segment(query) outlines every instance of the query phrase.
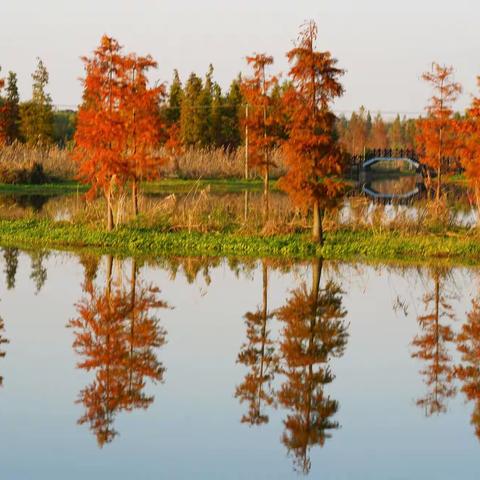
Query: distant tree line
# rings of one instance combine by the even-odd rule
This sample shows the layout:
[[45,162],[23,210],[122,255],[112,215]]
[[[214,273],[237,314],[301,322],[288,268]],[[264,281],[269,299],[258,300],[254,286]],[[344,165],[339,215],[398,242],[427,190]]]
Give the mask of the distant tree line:
[[[249,117],[255,119],[257,105],[248,98],[249,90],[241,87],[245,80],[240,73],[225,91],[214,79],[214,66],[210,65],[204,77],[192,72],[185,82],[181,81],[178,71],[174,71],[172,80],[159,108],[159,115],[167,128],[158,142],[176,146],[204,148],[208,147],[233,149],[245,144],[245,127]],[[0,81],[0,144],[11,144],[16,141],[29,144],[54,143],[63,148],[73,139],[76,126],[76,110],[54,110],[51,97],[47,92],[49,74],[42,60],[38,59],[37,67],[32,76],[32,99],[20,103],[16,74],[10,71],[5,79]],[[362,106],[348,118],[344,114],[336,120],[336,129],[342,150],[353,155],[362,155],[366,149],[415,149],[416,125],[417,119],[396,116],[394,120],[384,120],[379,112],[374,116]],[[269,86],[268,110],[279,109],[284,92],[288,90],[289,81],[279,82],[275,80]],[[275,138],[284,139],[286,134],[279,121],[275,123]]]
[[75,129],[75,112],[71,110],[57,111],[53,108],[51,96],[46,92],[49,81],[49,74],[41,59],[37,59],[37,66],[32,76],[32,95],[30,100],[21,102],[18,89],[16,73],[9,71],[6,79],[0,78],[0,145],[10,145],[16,142],[25,143],[31,145],[41,145],[55,144],[64,147],[72,140]]
[[379,112],[372,118],[372,114],[363,107],[361,107],[358,112],[353,112],[348,120],[344,115],[340,116],[337,122],[337,129],[339,137],[343,150],[353,155],[361,155],[368,149],[390,149],[394,150],[405,149],[415,149],[416,144],[415,140],[416,132],[416,119],[401,118],[398,114],[394,120],[388,121],[384,120]]

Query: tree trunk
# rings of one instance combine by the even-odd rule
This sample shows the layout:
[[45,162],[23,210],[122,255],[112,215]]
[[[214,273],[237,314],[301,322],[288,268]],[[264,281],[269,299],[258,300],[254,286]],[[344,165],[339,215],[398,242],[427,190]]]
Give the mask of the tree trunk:
[[135,179],[132,184],[132,203],[133,213],[134,217],[137,217],[138,213],[138,187],[137,180]]
[[477,228],[480,224],[480,185],[477,183],[474,188],[475,198],[476,205],[477,209]]
[[107,258],[106,275],[106,285],[107,283],[106,290],[106,295],[108,299],[108,301],[110,300],[111,286],[112,280],[113,260],[113,256],[108,254]]
[[129,380],[129,391],[132,392],[133,390],[133,370],[132,366],[134,354],[135,335],[136,307],[136,294],[137,272],[137,268],[135,259],[132,259],[131,270],[131,277],[130,281],[131,293],[131,314],[130,337],[130,357]]
[[323,236],[323,212],[321,208],[320,210],[319,202],[315,200],[313,207],[313,219],[312,234],[313,240],[323,246],[324,241]]
[[262,260],[262,278],[263,282],[262,295],[263,299],[262,314],[261,350],[260,355],[261,360],[260,364],[259,381],[257,396],[257,413],[260,417],[261,411],[262,390],[265,379],[264,380],[265,372],[264,374],[265,362],[265,349],[267,338],[268,307],[268,268],[265,260]]
[[248,123],[249,111],[249,107],[248,102],[245,107],[245,120],[246,118],[245,127],[245,159],[244,170],[245,180],[249,180],[249,132]]
[[264,179],[264,193],[263,191],[264,197],[264,220],[265,224],[268,220],[269,214],[269,170],[268,165],[265,166]]
[[320,256],[312,261],[312,295],[315,300],[314,304],[316,312],[317,305],[320,286],[321,273],[322,273],[323,260]]
[[440,199],[441,189],[441,167],[439,164],[437,171],[437,178],[436,193],[436,197],[437,203]]
[[111,191],[110,186],[107,193],[107,231],[111,231],[113,230],[114,222],[113,212],[111,195]]

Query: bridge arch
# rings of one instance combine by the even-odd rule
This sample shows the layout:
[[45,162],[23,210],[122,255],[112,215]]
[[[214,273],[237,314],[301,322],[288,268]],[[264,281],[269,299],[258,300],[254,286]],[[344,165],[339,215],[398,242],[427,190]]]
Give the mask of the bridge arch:
[[409,157],[387,157],[377,156],[364,161],[362,165],[362,169],[369,169],[373,165],[380,162],[387,162],[402,161],[407,163],[413,166],[417,171],[421,170],[422,164],[417,160],[413,159]]

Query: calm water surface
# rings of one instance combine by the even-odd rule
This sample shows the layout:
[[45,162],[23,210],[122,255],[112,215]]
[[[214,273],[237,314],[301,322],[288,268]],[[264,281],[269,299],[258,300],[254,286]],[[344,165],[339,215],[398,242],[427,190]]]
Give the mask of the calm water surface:
[[0,397],[0,462],[2,479],[83,479],[87,478],[144,479],[285,479],[303,476],[326,479],[479,479],[480,470],[480,336],[479,272],[475,269],[434,267],[400,268],[314,261],[295,264],[267,260],[247,261],[224,259],[174,258],[145,261],[50,252],[25,252],[4,248],[2,255],[4,278],[1,289]]
[[[424,218],[427,199],[427,194],[420,175],[393,176],[382,178],[372,174],[360,179],[335,212],[329,212],[330,217],[342,223],[367,223],[380,218],[386,223],[406,218],[419,221]],[[207,209],[206,215],[211,214],[211,210],[217,207],[227,216],[241,223],[247,214],[251,220],[257,218],[263,213],[263,193],[259,191],[243,191],[225,192],[213,191],[208,187],[204,189],[181,192],[148,193],[140,196],[141,211],[154,217],[159,211],[178,212],[192,210],[198,213],[202,208]],[[33,217],[60,220],[84,219],[86,202],[83,194],[53,195],[41,195],[0,193],[0,218],[14,218]],[[465,185],[457,184],[445,184],[443,190],[449,213],[448,224],[462,226],[472,226],[477,223],[478,217]],[[273,190],[270,194],[270,204],[272,213],[277,215],[279,221],[285,221],[295,215],[296,210],[285,193]],[[101,211],[104,206],[97,206]]]

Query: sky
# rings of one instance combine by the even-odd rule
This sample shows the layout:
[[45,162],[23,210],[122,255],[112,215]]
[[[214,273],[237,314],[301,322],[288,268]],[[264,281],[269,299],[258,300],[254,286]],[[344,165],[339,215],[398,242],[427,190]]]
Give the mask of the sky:
[[91,54],[103,33],[115,37],[127,50],[142,54],[151,54],[160,64],[152,79],[169,82],[174,68],[178,69],[183,80],[193,71],[204,76],[210,62],[214,65],[216,79],[224,89],[240,71],[248,72],[244,57],[255,52],[267,52],[276,58],[272,73],[285,75],[288,70],[285,54],[292,46],[301,24],[308,19],[314,19],[319,25],[318,49],[331,51],[346,71],[343,81],[347,93],[334,104],[338,112],[349,112],[363,105],[371,111],[413,113],[422,112],[429,96],[429,89],[421,80],[421,73],[430,69],[433,61],[454,66],[456,80],[462,83],[464,91],[456,106],[457,110],[465,109],[472,95],[477,93],[476,78],[480,73],[480,31],[477,26],[480,15],[480,1],[472,0],[280,0],[0,0],[0,64],[3,75],[11,69],[18,74],[21,97],[27,100],[31,94],[31,74],[36,64],[36,57],[42,58],[50,73],[49,91],[55,104],[61,106],[76,106],[81,98],[82,55]]

